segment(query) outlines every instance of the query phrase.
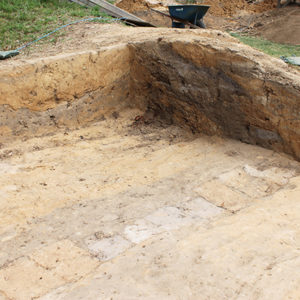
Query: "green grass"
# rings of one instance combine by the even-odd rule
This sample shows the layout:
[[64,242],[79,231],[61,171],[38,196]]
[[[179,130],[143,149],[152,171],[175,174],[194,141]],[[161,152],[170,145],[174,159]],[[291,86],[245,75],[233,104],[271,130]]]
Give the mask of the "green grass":
[[[58,27],[76,20],[88,17],[100,17],[98,16],[109,17],[100,11],[98,7],[88,8],[83,7],[75,3],[72,3],[66,0],[0,0],[0,50],[9,50],[14,49],[47,33],[57,28]],[[60,31],[47,39],[48,42],[56,41],[57,37],[64,34]]]
[[283,44],[276,43],[257,37],[250,36],[238,34],[236,33],[230,33],[232,36],[238,39],[243,43],[248,45],[261,51],[272,56],[278,57],[283,56],[289,56],[293,55],[300,56],[300,46]]

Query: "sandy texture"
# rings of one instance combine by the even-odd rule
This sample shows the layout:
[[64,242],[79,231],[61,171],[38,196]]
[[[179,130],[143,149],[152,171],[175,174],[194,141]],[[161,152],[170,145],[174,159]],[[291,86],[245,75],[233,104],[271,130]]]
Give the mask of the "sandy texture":
[[[249,142],[271,146],[290,147],[298,156],[299,75],[282,62],[247,47],[221,31],[130,29],[120,26],[93,26],[100,35],[87,33],[85,42],[78,40],[50,47],[45,58],[39,58],[43,49],[2,63],[0,68],[1,136],[0,155],[0,300],[41,299],[45,300],[114,299],[124,300],[143,299],[229,299],[298,300],[300,296],[300,249],[300,164],[290,157],[260,147],[217,136],[204,136],[204,132],[253,139]],[[53,57],[59,48],[63,52]]]
[[[242,0],[226,1],[228,0],[207,0],[200,3],[211,6],[204,19],[207,28],[242,32],[253,35],[253,34],[274,42],[295,45],[299,45],[300,31],[299,19],[300,17],[300,7],[298,3],[280,9],[276,9],[277,1],[269,0],[254,2]],[[121,8],[131,12],[153,24],[159,27],[171,27],[171,19],[160,15],[152,11],[151,8],[162,11],[169,15],[167,6],[177,4],[166,1],[156,1],[123,0],[116,4]]]
[[[176,127],[166,125],[156,118],[147,124],[134,121],[141,112],[134,110],[125,110],[91,126],[68,132],[58,131],[55,135],[15,142],[2,148],[1,152],[12,153],[2,160],[0,178],[1,193],[0,254],[0,293],[3,299],[29,299],[33,298],[52,299],[147,299],[199,299],[200,295],[208,299],[227,299],[233,297],[267,299],[283,299],[289,295],[298,295],[299,277],[297,270],[299,266],[299,176],[300,165],[296,162],[261,148],[218,138],[196,137]],[[274,288],[279,286],[281,291],[274,293]]]
[[290,154],[299,159],[300,155],[299,126],[298,118],[300,86],[299,73],[292,70],[282,61],[268,56],[240,43],[229,35],[220,31],[204,30],[137,29],[118,26],[105,26],[100,37],[91,36],[89,43],[97,50],[84,50],[41,59],[11,61],[0,67],[0,99],[0,135],[3,141],[9,136],[39,132],[45,129],[50,132],[62,127],[72,128],[101,118],[107,112],[120,107],[138,107],[145,111],[149,108],[168,122],[189,128],[194,132],[231,137],[244,142],[263,146]]
[[261,14],[252,17],[250,16],[241,19],[244,24],[244,29],[250,33],[278,43],[290,44],[295,45],[300,45],[300,6],[289,6],[284,8],[278,9]]
[[[218,16],[232,16],[239,11],[244,10],[250,12],[262,12],[273,8],[277,5],[274,0],[266,0],[259,3],[251,4],[244,0],[207,0],[203,1],[199,1],[199,4],[207,5],[211,6],[209,11],[211,15]],[[125,10],[129,11],[133,13],[139,11],[144,11],[150,8],[157,8],[166,7],[169,5],[176,5],[176,1],[160,1],[138,0],[120,0],[116,5],[121,8]],[[177,1],[178,5],[182,1]]]
[[[1,252],[0,289],[3,299],[24,299],[37,298],[47,294],[43,299],[95,299],[96,295],[102,300],[114,295],[114,299],[198,299],[200,294],[210,298],[226,299],[238,295],[248,298],[269,299],[270,295],[275,299],[284,299],[283,295],[297,292],[299,278],[295,272],[298,264],[297,257],[299,245],[298,219],[299,179],[291,179],[299,174],[299,164],[267,150],[233,141],[204,137],[196,139],[175,127],[166,126],[154,119],[151,124],[137,123],[133,119],[141,112],[129,110],[120,113],[118,118],[107,116],[105,120],[92,126],[66,133],[62,131],[52,136],[27,140],[26,144],[20,141],[1,149],[13,153],[1,162]],[[272,289],[280,283],[280,293],[273,294]]]
[[246,11],[250,13],[257,13],[265,11],[272,9],[276,6],[276,4],[274,0],[268,0],[262,1],[259,3],[249,3],[248,1],[242,0],[232,0],[234,1],[226,0],[216,0],[218,1],[210,0],[205,0],[204,3],[210,5],[211,5],[211,7],[209,11],[213,16],[222,16],[229,17],[234,15],[240,11]]

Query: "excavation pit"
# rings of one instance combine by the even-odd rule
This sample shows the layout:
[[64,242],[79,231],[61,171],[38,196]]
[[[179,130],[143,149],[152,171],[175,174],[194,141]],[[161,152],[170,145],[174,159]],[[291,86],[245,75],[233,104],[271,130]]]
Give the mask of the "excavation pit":
[[118,27],[117,33],[103,29],[103,35],[93,38],[94,49],[70,52],[47,58],[18,59],[1,65],[0,92],[1,117],[0,182],[1,207],[0,216],[0,298],[17,299],[39,298],[44,299],[105,299],[113,295],[117,299],[200,299],[231,299],[239,295],[247,298],[276,299],[297,295],[300,277],[292,271],[298,267],[300,190],[299,163],[300,154],[298,131],[300,83],[298,73],[281,62],[241,44],[224,33],[212,31],[133,29]]
[[300,143],[298,131],[299,99],[299,72],[290,68],[280,61],[239,43],[228,35],[217,31],[194,32],[190,30],[180,31],[155,30],[134,32],[120,28],[119,33],[114,35],[114,44],[107,42],[108,33],[93,41],[97,45],[105,44],[98,50],[89,50],[23,62],[19,60],[13,66],[8,63],[3,65],[1,73],[1,116],[0,131],[5,138],[9,135],[37,133],[41,131],[64,126],[74,127],[97,120],[110,111],[130,107],[138,108],[144,111],[150,109],[170,123],[188,127],[195,132],[232,138],[251,144],[258,145],[292,155],[298,160],[300,156]]

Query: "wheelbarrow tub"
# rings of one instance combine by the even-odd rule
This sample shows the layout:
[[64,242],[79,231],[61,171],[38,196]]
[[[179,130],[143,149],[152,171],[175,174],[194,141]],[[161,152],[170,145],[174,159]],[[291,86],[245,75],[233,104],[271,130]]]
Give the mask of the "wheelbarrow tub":
[[172,6],[168,6],[171,17],[177,18],[180,19],[185,20],[193,24],[195,24],[202,19],[210,7],[209,5],[170,5]]

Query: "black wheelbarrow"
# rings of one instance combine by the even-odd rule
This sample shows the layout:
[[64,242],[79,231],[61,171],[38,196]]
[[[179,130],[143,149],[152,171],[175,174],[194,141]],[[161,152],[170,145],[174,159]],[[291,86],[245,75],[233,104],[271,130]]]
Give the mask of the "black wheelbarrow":
[[191,27],[192,28],[205,28],[205,25],[203,21],[203,18],[207,12],[210,7],[211,6],[205,5],[171,5],[173,6],[168,6],[170,15],[164,13],[153,9],[152,10],[163,15],[168,17],[172,19],[172,27],[177,28],[185,28],[185,24]]

